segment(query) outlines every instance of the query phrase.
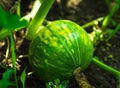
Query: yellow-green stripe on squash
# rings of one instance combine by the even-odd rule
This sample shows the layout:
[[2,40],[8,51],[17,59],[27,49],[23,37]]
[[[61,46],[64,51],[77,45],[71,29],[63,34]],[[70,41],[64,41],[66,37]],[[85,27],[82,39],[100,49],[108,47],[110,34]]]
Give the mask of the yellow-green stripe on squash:
[[83,71],[87,68],[90,63],[92,59],[93,53],[93,45],[86,31],[81,27],[75,23],[71,21],[67,20],[58,20],[52,22],[42,29],[40,31],[38,34],[38,35],[31,43],[29,49],[29,61],[32,68],[37,77],[44,81],[52,81],[58,78],[61,80],[65,80],[70,79],[72,78],[73,72],[77,67],[80,67],[82,70]]

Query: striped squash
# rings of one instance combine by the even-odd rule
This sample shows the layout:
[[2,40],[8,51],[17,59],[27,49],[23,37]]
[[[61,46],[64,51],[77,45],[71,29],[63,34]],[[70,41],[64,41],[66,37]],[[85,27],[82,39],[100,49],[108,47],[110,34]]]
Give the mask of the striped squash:
[[34,72],[41,80],[46,81],[52,81],[57,78],[61,79],[59,80],[64,80],[71,79],[73,74],[73,71],[78,67],[82,68],[81,69],[81,71],[83,71],[87,68],[90,63],[92,59],[93,51],[93,45],[86,31],[81,27],[75,23],[71,21],[67,20],[58,20],[52,22],[42,29],[40,31],[38,34],[38,35],[31,43],[29,49],[29,60],[30,64],[33,69]]

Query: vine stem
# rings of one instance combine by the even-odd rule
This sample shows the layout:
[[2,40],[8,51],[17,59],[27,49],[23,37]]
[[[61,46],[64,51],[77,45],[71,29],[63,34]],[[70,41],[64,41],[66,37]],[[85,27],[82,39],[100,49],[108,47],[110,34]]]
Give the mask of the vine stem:
[[99,17],[101,18],[98,18],[85,24],[81,26],[84,28],[86,28],[94,25],[98,25],[99,22],[103,21],[104,17]]
[[73,75],[76,81],[80,87],[81,88],[96,88],[92,85],[91,85],[87,79],[87,77],[83,74],[85,73],[81,73],[81,68],[79,67],[75,69],[73,73]]
[[120,71],[113,68],[107,65],[100,61],[99,60],[97,57],[94,57],[92,60],[93,63],[95,64],[99,67],[112,74],[117,78],[117,83],[118,81],[117,85],[117,88],[120,88]]

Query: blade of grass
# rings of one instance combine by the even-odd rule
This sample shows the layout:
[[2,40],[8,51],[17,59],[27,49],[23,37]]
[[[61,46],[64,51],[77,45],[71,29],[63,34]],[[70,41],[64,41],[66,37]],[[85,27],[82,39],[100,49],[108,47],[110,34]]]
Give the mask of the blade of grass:
[[120,29],[120,24],[118,24],[114,30],[113,28],[112,32],[111,30],[107,39],[108,42]]
[[6,38],[6,42],[7,46],[5,57],[2,61],[2,62],[5,66],[7,62],[9,57],[10,47],[10,42],[8,38]]
[[18,8],[21,1],[22,0],[16,0],[14,5],[11,7],[9,11],[12,13],[15,13],[16,9]]
[[26,74],[26,68],[25,68],[22,73],[20,77],[22,84],[23,88],[25,88],[25,84]]
[[14,39],[12,33],[10,31],[10,36],[11,46],[12,58],[13,71],[14,77],[16,84],[16,88],[18,88],[17,76],[16,65],[16,59],[15,48]]
[[17,15],[20,16],[21,16],[21,10],[20,12],[21,8],[21,2],[20,4],[21,0],[18,0],[17,3],[18,3],[17,8]]
[[109,13],[105,18],[102,24],[102,29],[104,30],[107,26],[114,15],[118,10],[120,6],[120,0],[116,0],[115,5],[111,8]]

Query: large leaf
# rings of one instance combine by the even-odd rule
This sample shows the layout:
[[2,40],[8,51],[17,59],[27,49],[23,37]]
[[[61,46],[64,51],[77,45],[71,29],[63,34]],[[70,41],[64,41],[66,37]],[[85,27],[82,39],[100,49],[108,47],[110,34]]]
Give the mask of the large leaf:
[[8,69],[3,75],[1,80],[0,81],[0,88],[8,88],[8,86],[13,85],[15,85],[13,83],[9,81],[10,75],[12,74],[12,70],[10,70]]
[[0,27],[5,27],[7,24],[7,20],[5,11],[0,7]]
[[0,8],[0,27],[3,28],[11,30],[13,30],[25,27],[27,26],[27,21],[26,20],[22,19],[17,15],[13,14],[9,12],[4,11],[1,6]]

